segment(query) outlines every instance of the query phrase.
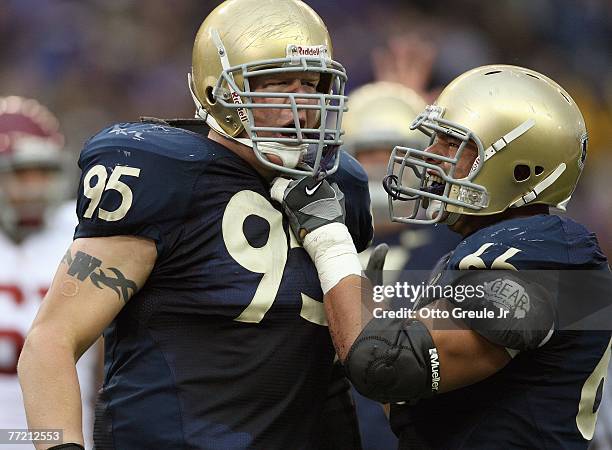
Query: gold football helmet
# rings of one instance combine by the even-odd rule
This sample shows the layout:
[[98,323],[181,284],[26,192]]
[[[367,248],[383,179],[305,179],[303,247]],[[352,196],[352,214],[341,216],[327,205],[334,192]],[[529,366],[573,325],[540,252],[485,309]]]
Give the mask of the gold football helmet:
[[[319,16],[303,2],[298,0],[227,0],[217,7],[204,21],[197,34],[193,50],[192,72],[189,77],[189,84],[197,109],[196,116],[203,118],[218,133],[252,147],[259,160],[266,166],[297,176],[331,173],[336,170],[338,162],[335,149],[341,144],[341,125],[343,112],[346,111],[344,89],[347,77],[344,67],[332,59],[332,44],[327,28]],[[255,76],[280,74],[288,72],[315,72],[321,75],[315,93],[253,92],[250,87],[250,81]],[[254,108],[290,109],[293,114],[293,126],[280,128],[256,126],[253,117]],[[300,110],[318,110],[318,124],[312,128],[303,128],[298,117]],[[310,145],[317,147],[311,156],[311,166],[301,163]],[[278,98],[278,103],[266,104],[254,102],[254,98]],[[275,154],[283,161],[282,165],[271,163],[265,154]],[[284,137],[265,137],[260,134],[280,134]],[[307,104],[298,100],[312,100]],[[242,138],[245,130],[248,138]]]
[[[458,77],[445,88],[434,105],[427,106],[411,125],[432,138],[439,133],[459,139],[461,143],[454,158],[448,158],[408,147],[396,147],[391,155],[385,186],[393,200],[414,201],[414,207],[411,215],[404,217],[395,216],[390,201],[393,220],[406,223],[435,223],[445,220],[451,223],[460,215],[493,215],[508,209],[534,204],[545,204],[565,210],[584,166],[586,156],[587,134],[582,114],[569,94],[555,82],[542,74],[526,68],[504,65],[491,65],[473,69]],[[468,177],[454,178],[454,171],[466,145],[471,140],[479,150]],[[433,201],[439,214],[429,214],[427,218],[416,218],[422,205],[430,209]],[[402,182],[411,173],[416,173],[420,181],[417,186]],[[431,161],[447,162],[452,168],[448,174]]]

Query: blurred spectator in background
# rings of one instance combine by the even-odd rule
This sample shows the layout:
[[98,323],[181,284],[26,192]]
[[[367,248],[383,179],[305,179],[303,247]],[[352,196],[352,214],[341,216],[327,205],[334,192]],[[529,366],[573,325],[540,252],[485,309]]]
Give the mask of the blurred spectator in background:
[[[57,119],[37,101],[14,96],[0,97],[0,429],[28,429],[17,374],[17,361],[27,333],[53,277],[55,268],[70,244],[76,221],[74,201],[65,202],[67,181],[63,176],[66,159],[63,136],[59,132]],[[83,424],[89,443],[92,435],[93,405],[100,368],[93,348],[78,363],[82,397],[84,401]]]
[[[597,233],[602,249],[612,258],[612,200],[609,175],[612,170],[612,20],[612,3],[608,0],[498,0],[492,3],[473,0],[425,0],[372,2],[364,0],[305,0],[309,5],[318,10],[331,32],[336,56],[347,68],[351,90],[378,79],[408,85],[430,104],[442,87],[462,72],[483,64],[504,63],[525,66],[547,74],[567,88],[584,113],[590,137],[588,159],[581,182],[568,208],[569,214]],[[139,116],[155,114],[164,117],[183,117],[192,115],[193,107],[185,86],[191,51],[189,44],[199,25],[199,18],[207,15],[221,1],[163,0],[80,1],[76,0],[3,0],[0,11],[0,91],[38,97],[56,111],[70,140],[68,149],[74,153],[72,172],[76,174],[76,155],[86,137],[94,134],[106,123],[133,120]],[[612,420],[600,420],[599,427],[612,427]],[[416,58],[413,51],[420,48],[420,56]],[[612,409],[609,401],[600,407]],[[427,76],[422,67],[430,67]]]
[[[422,149],[428,146],[428,139],[421,133],[410,129],[411,122],[425,109],[425,101],[413,90],[401,84],[389,82],[375,82],[356,89],[349,97],[350,109],[345,115],[344,123],[346,150],[357,158],[368,174],[371,198],[375,222],[375,234],[374,245],[383,242],[389,244],[390,249],[385,266],[385,283],[391,283],[408,275],[400,272],[406,270],[423,272],[418,280],[410,280],[418,283],[424,279],[440,257],[455,247],[461,238],[444,227],[406,226],[402,224],[392,223],[389,218],[388,197],[382,186],[382,181],[387,172],[387,165],[391,151],[395,145],[399,145]],[[369,251],[362,254],[363,262],[367,261]]]

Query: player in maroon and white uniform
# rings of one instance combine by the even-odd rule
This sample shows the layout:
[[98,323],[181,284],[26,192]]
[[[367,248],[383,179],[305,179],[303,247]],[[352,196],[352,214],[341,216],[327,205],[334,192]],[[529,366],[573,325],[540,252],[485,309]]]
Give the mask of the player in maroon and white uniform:
[[[65,174],[66,160],[63,135],[59,132],[58,122],[54,115],[36,101],[14,96],[0,98],[0,429],[26,429],[27,425],[17,373],[17,361],[27,333],[54,275],[54,269],[70,244],[77,221],[74,202],[65,200],[71,180]],[[90,440],[95,396],[97,359],[94,351],[90,351],[78,363],[81,394],[84,401],[83,418],[84,433]]]

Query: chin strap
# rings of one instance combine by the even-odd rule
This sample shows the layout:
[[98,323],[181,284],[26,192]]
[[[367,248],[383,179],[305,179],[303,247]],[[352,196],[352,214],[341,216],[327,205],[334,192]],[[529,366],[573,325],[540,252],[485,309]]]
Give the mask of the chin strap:
[[[551,174],[536,185],[532,190],[521,196],[519,200],[510,205],[510,208],[516,208],[524,206],[533,201],[545,190],[555,183],[555,182],[565,171],[567,167],[565,163],[561,163]],[[460,215],[456,213],[452,213],[443,221],[450,226],[456,222]],[[565,210],[565,207],[571,198],[571,196],[556,206],[560,209]],[[427,209],[428,219],[430,213],[429,208]]]
[[447,218],[442,222],[446,224],[446,225],[451,226],[455,224],[459,219],[461,216],[461,214],[455,213],[448,213],[448,214]]
[[441,201],[432,199],[429,199],[429,202],[427,206],[426,211],[425,213],[428,220],[432,220],[437,217],[436,215],[442,214],[444,213]]
[[262,156],[269,155],[274,155],[281,159],[282,167],[295,169],[303,159],[307,152],[308,148],[308,144],[302,144],[294,146],[290,146],[274,142],[260,142],[254,143],[251,139],[243,138],[232,138],[228,136],[230,139],[252,148],[254,151],[259,152]]
[[438,215],[446,213],[446,217],[436,223],[443,223],[450,226],[454,225],[460,217],[462,215],[457,213],[446,212],[443,207],[442,202],[438,200],[430,199],[429,204],[426,209],[426,217],[428,220],[432,220],[436,218],[436,212]]
[[[203,106],[197,97],[194,90],[194,85],[193,78],[191,72],[187,72],[188,87],[191,95],[194,102],[196,106],[196,110],[195,117],[205,120],[208,125],[212,127],[208,120],[209,114]],[[215,120],[216,128],[218,125]]]
[[514,129],[509,132],[485,150],[485,161],[489,159],[507,146],[513,141],[531,129],[536,123],[534,119],[529,119],[518,126]]

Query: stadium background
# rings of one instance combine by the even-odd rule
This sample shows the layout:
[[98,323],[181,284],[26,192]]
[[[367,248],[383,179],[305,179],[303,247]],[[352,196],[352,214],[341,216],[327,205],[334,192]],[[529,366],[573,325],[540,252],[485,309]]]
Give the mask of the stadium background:
[[[371,63],[373,52],[388,45],[391,39],[417,40],[419,45],[434,49],[432,70],[419,88],[431,98],[439,88],[467,69],[489,63],[502,63],[523,65],[545,73],[565,87],[578,103],[585,116],[590,136],[589,154],[583,178],[569,208],[569,213],[595,231],[607,256],[612,256],[612,201],[610,176],[612,165],[612,3],[608,0],[478,0],[428,1],[308,0],[308,4],[318,11],[330,29],[335,46],[335,58],[344,64],[349,74],[349,90],[380,76]],[[112,122],[134,120],[143,115],[168,118],[193,116],[193,105],[186,84],[194,35],[201,21],[219,2],[204,0],[87,0],[1,0],[0,13],[0,96],[15,94],[38,99],[58,115],[69,149],[74,153],[73,176],[77,174],[76,157],[85,139]]]
[[[436,56],[428,89],[440,87],[467,69],[487,63],[505,63],[523,65],[545,73],[561,83],[578,102],[585,116],[590,135],[590,151],[583,179],[569,209],[570,213],[596,231],[607,254],[612,255],[612,199],[609,176],[612,169],[612,2],[605,0],[502,0],[487,2],[476,0],[426,1],[309,0],[309,4],[319,12],[329,27],[335,46],[336,59],[345,65],[349,74],[349,90],[374,79],[370,55],[375,48],[386,45],[389,38],[415,33],[436,47]],[[0,12],[0,95],[14,94],[37,98],[59,116],[70,149],[76,154],[85,139],[111,122],[135,120],[142,115],[162,117],[191,117],[194,108],[186,86],[186,74],[189,69],[192,41],[200,22],[219,1],[167,0],[87,0],[3,0]]]

